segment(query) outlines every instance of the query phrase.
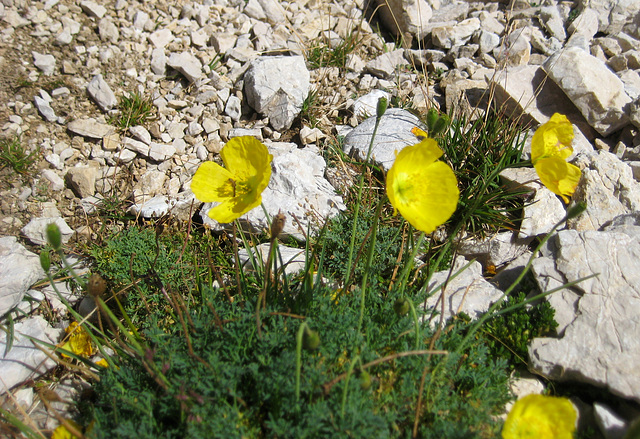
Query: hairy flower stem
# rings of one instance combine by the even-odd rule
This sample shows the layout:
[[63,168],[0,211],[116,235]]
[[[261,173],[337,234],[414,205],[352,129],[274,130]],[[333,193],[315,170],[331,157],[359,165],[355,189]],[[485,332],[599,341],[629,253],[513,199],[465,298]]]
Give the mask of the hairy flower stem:
[[347,398],[349,381],[353,372],[353,370],[358,363],[362,364],[360,356],[356,355],[350,363],[346,376],[342,395],[341,408],[341,415],[344,416],[345,411],[345,407]]
[[[358,190],[354,212],[353,224],[350,242],[346,273],[344,278],[345,286],[348,284],[351,275],[355,242],[356,229],[360,206],[360,201],[362,197],[362,193],[365,173],[363,172],[360,176],[358,184]],[[380,108],[381,105],[377,106],[382,110],[377,112],[374,128],[364,163],[367,164],[370,160],[374,142],[380,122],[386,108]]]
[[369,273],[373,258],[377,236],[377,225],[385,199],[383,196],[380,200],[376,209],[373,221],[371,228],[372,232],[370,240],[367,258],[361,286],[361,301],[357,332],[359,333],[362,327],[365,305],[366,291]]
[[308,326],[306,322],[303,322],[300,326],[297,333],[296,338],[296,364],[295,389],[296,401],[299,401],[300,397],[300,389],[301,367],[301,362],[303,339],[305,330],[308,330]]

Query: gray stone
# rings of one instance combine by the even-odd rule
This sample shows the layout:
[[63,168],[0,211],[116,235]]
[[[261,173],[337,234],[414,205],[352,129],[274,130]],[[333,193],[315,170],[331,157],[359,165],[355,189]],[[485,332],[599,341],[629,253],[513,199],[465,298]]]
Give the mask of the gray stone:
[[[55,367],[57,363],[34,345],[38,340],[51,344],[56,344],[63,330],[51,328],[43,317],[37,316],[15,323],[13,346],[7,353],[7,336],[4,331],[0,331],[0,374],[2,378],[0,382],[0,394],[29,379],[35,379]],[[48,349],[44,345],[40,344],[41,348]]]
[[[427,130],[418,117],[403,109],[388,109],[381,119],[371,152],[371,160],[380,165],[387,171],[390,169],[395,159],[395,154],[406,146],[418,143],[417,138],[411,133],[411,129],[415,127]],[[361,123],[345,137],[344,146],[344,152],[358,160],[365,161],[375,125],[376,117],[372,116]]]
[[602,61],[576,47],[570,47],[549,58],[543,66],[549,76],[563,91],[580,111],[593,128],[605,137],[629,123],[629,119],[625,112],[625,107],[632,101],[625,92],[623,83],[614,73],[610,71]]
[[266,57],[262,56],[251,62],[244,76],[244,88],[246,99],[250,106],[260,113],[267,115],[273,128],[277,131],[289,128],[301,109],[304,101],[307,97],[310,86],[310,74],[305,65],[304,56],[282,56]]
[[39,96],[34,96],[34,102],[40,114],[49,122],[56,122],[58,118],[53,109],[47,101]]
[[107,11],[105,7],[91,1],[80,1],[80,5],[84,12],[88,15],[99,19],[103,18]]
[[546,6],[541,8],[538,16],[544,26],[551,36],[560,41],[564,41],[566,38],[566,32],[564,26],[564,22],[561,16],[558,6]]
[[157,195],[142,203],[135,203],[130,207],[129,212],[135,215],[138,215],[144,218],[159,218],[168,215],[180,221],[189,221],[192,217],[198,203],[198,201],[190,190],[185,192],[181,192],[176,195]]
[[366,63],[365,67],[367,71],[376,76],[387,79],[392,78],[398,73],[398,69],[408,63],[404,57],[404,50],[400,49],[387,52]]
[[42,218],[32,218],[29,223],[22,228],[21,231],[31,242],[37,245],[43,245],[47,244],[46,228],[49,224],[54,223],[57,225],[60,230],[63,244],[65,244],[70,240],[74,233],[74,232],[61,217],[46,217]]
[[155,48],[162,49],[168,45],[174,38],[171,30],[167,28],[162,28],[150,34],[148,38]]
[[460,241],[457,246],[458,254],[470,260],[475,259],[485,267],[492,265],[496,267],[500,267],[516,259],[522,255],[529,252],[529,244],[532,239],[519,239],[516,232],[507,231],[488,236],[482,239],[477,237],[468,238]]
[[493,53],[494,57],[499,64],[503,63],[508,67],[510,67],[528,64],[531,56],[531,44],[529,38],[531,32],[530,28],[522,27],[524,28],[517,29],[505,37],[505,41],[499,46],[494,49]]
[[118,102],[116,96],[103,78],[101,74],[96,74],[87,86],[87,92],[89,95],[98,105],[103,111],[108,111],[114,108]]
[[572,38],[576,36],[583,36],[590,42],[598,31],[598,13],[589,7],[582,9],[578,16],[569,24],[568,31]]
[[[324,177],[326,162],[318,153],[317,148],[309,147],[299,149],[297,145],[292,143],[271,143],[266,145],[273,156],[271,182],[262,194],[262,202],[269,215],[272,217],[281,211],[287,218],[281,238],[289,236],[302,241],[309,225],[312,231],[318,230],[327,218],[335,215],[345,208],[341,197],[336,194],[334,189]],[[239,218],[242,225],[252,231],[262,231],[269,228],[262,208],[255,208]],[[213,207],[213,203],[205,203],[200,211],[204,223],[215,230],[230,228],[230,224],[221,225],[208,217],[207,212]],[[293,214],[298,218],[300,225],[293,218]]]
[[55,69],[56,60],[53,55],[49,55],[41,54],[33,50],[32,54],[34,58],[34,65],[39,69],[46,75],[49,76],[53,74]]
[[303,126],[300,131],[299,135],[302,143],[304,145],[316,143],[327,136],[318,128],[312,128],[305,126]]
[[459,46],[468,42],[474,33],[480,29],[481,24],[478,18],[473,17],[462,21],[452,26],[433,27],[432,34],[433,44],[437,47],[445,49],[450,49],[455,46]]
[[610,407],[604,404],[597,402],[593,404],[593,411],[595,419],[599,429],[606,439],[623,439],[627,428],[627,424],[621,416],[613,411]]
[[54,171],[50,169],[45,169],[41,171],[41,176],[50,183],[51,190],[56,191],[60,191],[64,189],[64,180]]
[[119,38],[119,31],[117,26],[113,22],[110,18],[104,18],[99,21],[98,25],[99,35],[101,40],[107,42],[114,44],[118,42]]
[[[279,274],[294,274],[304,270],[306,265],[304,249],[294,248],[279,244],[277,247],[279,253],[277,262]],[[270,249],[270,243],[264,243],[250,250],[253,257],[250,257],[249,250],[244,248],[239,250],[239,255],[240,261],[243,267],[255,270],[259,267],[264,267],[268,260]],[[253,262],[258,263],[258,267],[253,266]]]
[[230,95],[228,99],[225,106],[224,113],[232,119],[232,120],[237,122],[241,116],[241,99],[234,95]]
[[637,286],[640,282],[640,239],[618,232],[562,230],[548,241],[545,256],[534,260],[532,270],[542,291],[550,290],[593,274],[598,276],[580,282],[570,288],[576,299],[571,303],[567,303],[565,312],[573,313],[573,319],[567,325],[561,338],[538,338],[533,340],[529,349],[531,368],[551,380],[584,382],[602,388],[624,398],[640,401],[640,376],[636,365],[640,363],[640,351],[636,335],[640,330],[640,308],[636,306],[640,298]]
[[631,168],[612,153],[601,150],[598,154],[588,158],[581,158],[578,164],[582,169],[582,176],[573,196],[573,200],[587,202],[587,210],[578,217],[568,221],[568,227],[581,231],[590,230],[596,230],[619,215],[625,214],[640,210],[640,184],[634,180]]
[[150,66],[153,73],[157,75],[164,75],[166,71],[166,67],[167,59],[163,48],[156,48],[152,51],[151,58],[151,64]]
[[122,140],[124,147],[129,150],[135,152],[144,156],[145,157],[149,157],[150,145],[140,141],[138,141],[128,137],[124,137]]
[[167,65],[172,68],[183,74],[190,82],[194,82],[202,77],[202,64],[195,56],[188,52],[183,52],[179,53],[172,53],[167,60]]
[[[434,273],[431,278],[427,289],[430,295],[425,304],[417,306],[421,309],[425,307],[430,311],[424,318],[430,318],[431,325],[436,325],[440,322],[442,309],[442,300],[444,300],[444,317],[442,321],[444,325],[449,318],[463,312],[474,319],[488,310],[490,306],[502,297],[504,293],[492,285],[483,277],[481,264],[477,261],[469,263],[464,257],[458,256],[455,261],[451,270],[446,270]],[[441,287],[449,279],[445,290]],[[466,264],[470,264],[467,268],[460,272]],[[459,272],[458,276],[452,277]]]
[[152,142],[149,149],[148,157],[152,160],[158,162],[162,162],[172,157],[176,152],[176,146],[169,144],[163,144]]
[[129,127],[129,132],[137,139],[148,145],[150,145],[152,141],[151,135],[145,127],[137,125],[139,126],[135,126]]
[[73,133],[84,137],[88,137],[94,139],[101,139],[104,137],[115,133],[115,128],[110,125],[97,122],[94,118],[87,119],[77,119],[72,121],[67,124],[67,129]]
[[0,318],[19,303],[20,303],[31,285],[45,277],[44,272],[41,267],[39,256],[29,251],[21,244],[17,242],[17,238],[12,236],[0,237]]
[[432,9],[428,2],[424,0],[377,0],[378,10],[382,21],[387,29],[398,37],[404,37],[407,33],[418,40],[421,40],[426,37],[428,33],[427,24],[432,17]]
[[356,117],[367,118],[376,115],[377,107],[378,102],[380,98],[384,98],[388,99],[390,98],[389,94],[385,91],[376,89],[363,96],[359,97],[353,104],[353,112]]
[[94,195],[96,191],[96,181],[98,173],[98,168],[91,166],[78,166],[69,168],[65,176],[66,181],[70,187],[79,198],[83,198]]
[[479,46],[480,53],[489,53],[493,51],[500,43],[500,39],[499,35],[482,29],[474,35],[474,42],[478,44]]

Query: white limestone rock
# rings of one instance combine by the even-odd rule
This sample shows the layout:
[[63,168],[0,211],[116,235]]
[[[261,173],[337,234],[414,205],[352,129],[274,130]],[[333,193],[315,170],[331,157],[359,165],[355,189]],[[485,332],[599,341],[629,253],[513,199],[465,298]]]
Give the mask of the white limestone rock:
[[[309,146],[300,150],[294,143],[267,143],[268,150],[273,156],[271,182],[262,194],[262,202],[271,218],[281,211],[287,218],[281,237],[291,236],[302,242],[309,224],[313,232],[323,225],[326,218],[334,216],[345,209],[342,199],[328,181],[323,177],[326,164],[316,148]],[[253,232],[268,230],[268,225],[263,210],[259,206],[239,218],[244,227]],[[204,224],[215,230],[229,229],[231,225],[225,224],[221,225],[208,217],[207,213],[213,207],[214,203],[205,203],[200,211]],[[293,214],[297,217],[303,230],[299,229],[298,223],[293,219]]]
[[[444,317],[443,324],[451,317],[462,312],[475,319],[488,310],[490,306],[502,297],[504,293],[491,284],[483,277],[481,264],[475,261],[454,278],[450,279],[444,292]],[[435,317],[431,319],[431,325],[437,325],[440,321],[442,286],[450,274],[455,274],[465,266],[468,262],[463,256],[458,256],[455,261],[452,271],[446,270],[434,273],[428,285],[428,290],[431,295],[426,301],[426,309],[430,310],[424,319],[429,318],[432,312]],[[422,309],[425,305],[423,304],[416,307]]]
[[68,168],[65,178],[66,181],[69,186],[79,198],[84,198],[89,196],[93,196],[96,192],[96,180],[98,176],[98,168],[94,166],[77,166]]
[[20,303],[31,285],[39,280],[44,278],[45,274],[41,267],[39,256],[29,251],[21,244],[17,242],[17,238],[12,236],[5,237],[0,237],[0,318],[19,303]]
[[468,42],[476,31],[480,29],[481,25],[480,20],[474,17],[459,22],[452,26],[446,26],[434,27],[432,30],[432,35],[433,43],[436,47],[444,49],[450,49],[455,46],[459,46]]
[[[371,152],[371,160],[381,166],[387,171],[390,169],[395,159],[395,154],[406,146],[418,143],[417,138],[411,132],[411,128],[418,127],[426,131],[426,128],[417,116],[405,110],[392,108],[387,110],[381,119]],[[365,161],[371,140],[376,117],[372,116],[364,121],[346,135],[344,142],[343,151],[357,160]]]
[[429,31],[427,25],[432,17],[432,9],[429,3],[424,0],[378,0],[377,2],[381,19],[387,29],[397,36],[404,38],[407,33],[418,40],[421,40],[426,37]]
[[196,57],[189,52],[183,52],[179,53],[172,53],[167,60],[166,64],[184,75],[188,81],[193,82],[201,78],[202,76],[202,64]]
[[56,60],[54,56],[47,54],[41,54],[33,50],[32,54],[34,58],[34,65],[46,75],[49,76],[53,74],[55,70]]
[[115,95],[101,74],[96,74],[87,86],[87,92],[89,95],[103,111],[108,111],[114,108],[118,102]]
[[[289,247],[278,243],[277,247],[281,258],[277,260],[279,273],[294,274],[302,271],[305,267],[305,250],[303,249]],[[250,250],[252,257],[249,254],[249,250],[244,248],[239,250],[239,255],[240,261],[243,267],[255,270],[259,267],[264,267],[268,260],[270,249],[270,243],[264,243]],[[253,266],[253,262],[258,263],[258,267]],[[281,267],[281,261],[284,265]]]
[[200,204],[191,191],[189,190],[173,195],[157,195],[141,203],[135,203],[129,208],[129,212],[135,215],[138,215],[144,218],[159,218],[168,215],[180,221],[189,221],[195,212],[198,205]]
[[47,244],[46,228],[50,223],[54,223],[59,227],[61,234],[63,244],[66,244],[70,240],[74,233],[74,232],[67,224],[63,218],[59,217],[44,217],[40,218],[32,218],[29,223],[22,228],[21,231],[31,242],[37,245],[43,245]]
[[499,267],[504,265],[514,260],[520,256],[528,252],[528,245],[532,239],[520,239],[517,233],[507,231],[488,236],[483,239],[477,238],[466,239],[459,242],[457,248],[458,253],[470,260],[475,259],[482,263],[483,266],[492,265]]
[[583,201],[587,203],[587,209],[583,214],[576,218],[569,220],[567,226],[578,231],[593,230],[598,230],[608,222],[620,215],[640,210],[640,184],[634,180],[632,169],[615,155],[600,149],[599,153],[589,158],[579,157],[577,164],[582,170],[582,175],[580,181],[572,198],[575,202]]
[[597,402],[593,404],[593,413],[598,427],[606,439],[619,439],[623,438],[627,428],[627,424],[625,420],[610,407],[608,405]]
[[[57,362],[51,359],[43,352],[35,346],[31,338],[51,344],[57,343],[63,331],[62,329],[53,329],[42,316],[36,316],[16,323],[14,327],[14,338],[12,347],[7,353],[7,336],[4,331],[0,331],[0,375],[2,379],[0,383],[0,395],[17,385],[29,379],[34,379],[45,373],[57,365]],[[46,350],[49,349],[41,344],[40,346]]]
[[300,112],[303,103],[309,93],[310,83],[310,74],[306,67],[304,57],[300,56],[261,56],[251,62],[244,76],[244,90],[248,104],[258,112],[268,116],[272,127],[277,131],[289,129],[295,118]]
[[577,47],[569,47],[552,56],[544,63],[543,67],[549,76],[563,91],[579,110],[592,127],[602,135],[606,136],[625,126],[630,122],[624,108],[631,103],[631,99],[625,92],[623,83],[602,61]]
[[394,77],[397,73],[400,66],[407,64],[407,62],[404,56],[404,49],[397,49],[383,54],[368,62],[365,65],[366,70],[371,73],[371,74],[384,79],[389,79]]
[[567,325],[561,338],[538,338],[533,340],[529,349],[531,367],[538,373],[552,380],[585,382],[608,390],[613,394],[640,402],[640,372],[637,367],[640,362],[640,349],[637,336],[640,330],[640,293],[637,288],[640,283],[640,238],[614,230],[605,232],[566,230],[560,231],[549,240],[543,256],[533,262],[533,272],[542,291],[550,290],[593,274],[598,276],[580,282],[569,289],[575,299],[572,303],[566,303],[563,312],[573,314],[573,318]]
[[367,118],[376,115],[377,107],[378,102],[380,98],[390,99],[389,93],[385,91],[376,89],[377,90],[373,90],[365,95],[358,98],[353,104],[353,112],[356,117]]
[[67,124],[67,129],[75,134],[94,139],[101,139],[104,137],[115,133],[115,128],[110,125],[97,122],[94,118],[89,118],[87,119],[77,119],[72,121]]

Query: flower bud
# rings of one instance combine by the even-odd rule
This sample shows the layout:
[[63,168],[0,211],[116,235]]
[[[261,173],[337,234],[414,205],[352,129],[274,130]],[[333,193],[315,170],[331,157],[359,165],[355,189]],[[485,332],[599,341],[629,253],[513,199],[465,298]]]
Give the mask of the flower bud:
[[431,136],[435,136],[441,133],[445,130],[449,123],[449,119],[447,115],[443,115],[437,119],[434,124],[432,131],[430,134]]
[[571,219],[576,217],[583,213],[585,211],[587,207],[587,203],[585,202],[577,202],[577,203],[569,208],[567,212],[567,219]]
[[395,300],[395,301],[393,305],[394,310],[397,315],[401,317],[406,315],[409,312],[410,308],[409,300],[404,297],[400,297]]
[[369,373],[363,370],[360,374],[359,381],[360,379],[360,386],[362,390],[368,390],[371,386],[371,377]]
[[270,230],[272,240],[276,239],[281,232],[283,231],[286,220],[286,216],[280,212],[273,217]]
[[98,273],[94,273],[90,275],[87,285],[87,291],[89,295],[94,297],[101,296],[105,293],[107,286],[106,282]]
[[388,100],[384,97],[382,97],[378,100],[376,112],[377,118],[381,118],[384,114],[385,113],[388,106]]
[[47,250],[40,252],[40,260],[41,266],[45,272],[49,272],[51,264],[50,259],[50,255],[48,250]]
[[303,339],[302,345],[305,350],[312,351],[317,349],[320,345],[321,341],[318,333],[317,332],[307,328],[304,328]]
[[53,223],[49,223],[46,228],[46,233],[48,242],[54,250],[59,250],[61,247],[61,232],[57,224]]
[[439,118],[439,115],[438,110],[434,109],[436,108],[431,108],[428,112],[426,117],[427,129],[427,130],[430,135],[434,135],[432,133],[434,129],[434,127]]

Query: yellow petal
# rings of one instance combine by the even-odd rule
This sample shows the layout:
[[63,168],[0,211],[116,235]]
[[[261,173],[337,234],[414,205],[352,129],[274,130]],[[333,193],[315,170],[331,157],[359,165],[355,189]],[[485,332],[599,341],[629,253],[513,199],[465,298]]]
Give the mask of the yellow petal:
[[502,434],[503,439],[572,439],[577,415],[572,403],[567,399],[542,395],[527,395],[516,402],[508,415],[503,427]]
[[[62,424],[54,430],[52,434],[51,439],[75,439],[78,437],[73,434]],[[82,428],[79,424],[72,420],[68,419],[67,420],[78,432],[82,432]]]
[[456,179],[452,170],[446,163],[435,160],[443,154],[433,139],[426,139],[416,145],[405,147],[398,155],[392,167],[387,175],[387,193],[392,206],[413,226],[417,229],[429,233],[433,232],[437,227],[447,221],[456,209],[459,197],[459,192]]
[[270,165],[272,157],[265,145],[255,138],[250,136],[242,136],[233,138],[224,146],[220,153],[222,159],[227,170],[239,180],[247,180],[252,177],[258,176],[258,180],[262,180],[265,174],[271,175],[271,169]]
[[233,188],[234,176],[225,169],[216,163],[208,161],[202,163],[196,172],[191,183],[191,190],[199,201],[206,202],[223,201],[234,196]]
[[540,159],[536,162],[535,167],[537,173],[542,183],[550,190],[557,195],[561,196],[566,203],[569,203],[569,199],[573,194],[579,182],[581,175],[580,169],[573,165],[558,157],[549,157]]
[[422,141],[423,139],[428,138],[428,134],[423,130],[417,127],[413,127],[411,130],[411,133],[415,135],[418,139],[418,140]]
[[534,164],[541,158],[552,157],[557,157],[566,160],[573,152],[571,145],[574,136],[573,131],[573,126],[565,116],[557,113],[555,113],[548,122],[539,127],[534,134],[532,140],[532,148],[531,157]]

